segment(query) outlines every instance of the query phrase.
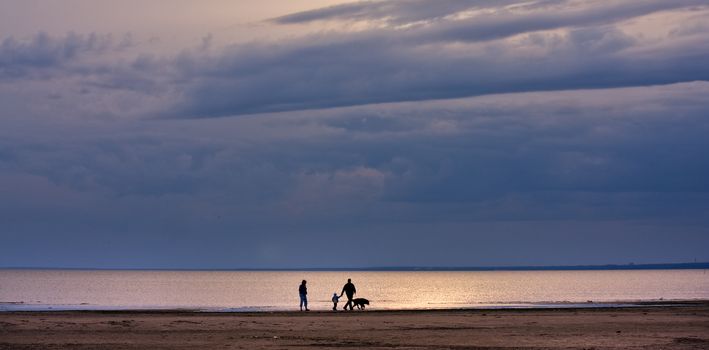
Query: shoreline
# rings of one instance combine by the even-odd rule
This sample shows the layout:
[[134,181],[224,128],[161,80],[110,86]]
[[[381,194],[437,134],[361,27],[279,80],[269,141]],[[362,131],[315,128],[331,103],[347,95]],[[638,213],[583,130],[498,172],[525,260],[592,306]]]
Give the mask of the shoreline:
[[[491,304],[477,307],[470,306],[455,308],[427,308],[409,309],[405,308],[395,309],[385,309],[369,308],[365,310],[357,310],[353,312],[384,313],[426,313],[452,311],[453,312],[507,310],[522,310],[539,311],[544,310],[629,309],[648,307],[680,307],[703,306],[709,307],[709,299],[699,299],[695,300],[666,300],[607,302],[587,302],[583,303],[569,302],[533,303]],[[102,313],[169,314],[173,313],[180,314],[190,313],[199,314],[299,314],[303,312],[296,309],[261,309],[257,307],[231,308],[200,308],[196,307],[172,308],[149,307],[145,308],[117,308],[94,307],[87,305],[78,305],[86,307],[55,305],[46,305],[28,304],[13,302],[0,302],[0,314],[25,313]],[[307,313],[322,313],[329,314],[346,312],[342,310],[320,310],[314,309]],[[16,306],[8,308],[2,307],[9,305]]]

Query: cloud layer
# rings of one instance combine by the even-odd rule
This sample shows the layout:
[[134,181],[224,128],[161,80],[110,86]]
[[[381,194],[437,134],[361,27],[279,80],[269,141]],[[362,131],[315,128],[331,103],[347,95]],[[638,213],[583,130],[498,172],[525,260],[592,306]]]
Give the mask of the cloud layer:
[[[709,73],[709,9],[703,1],[435,1],[364,1],[287,15],[258,23],[272,30],[293,31],[293,35],[229,45],[216,45],[207,32],[203,41],[179,50],[165,50],[145,35],[41,33],[30,38],[0,38],[0,230],[0,238],[15,244],[0,247],[0,266],[195,267],[566,264],[684,261],[692,258],[709,259],[702,247],[709,245],[709,162],[703,151],[708,149]],[[372,244],[353,243],[352,250],[329,250],[330,241],[356,237]]]
[[[581,4],[570,2],[542,2],[515,7],[494,7],[489,3],[452,2],[434,11],[420,2],[369,2],[352,4],[279,18],[278,23],[301,22],[316,19],[384,20],[390,25],[351,32],[332,32],[276,44],[232,47],[211,59],[190,56],[191,68],[210,72],[197,75],[205,79],[189,86],[187,97],[174,112],[196,117],[231,115],[388,102],[449,98],[508,92],[648,85],[709,79],[709,72],[703,63],[709,57],[707,35],[694,35],[682,38],[673,37],[658,41],[646,41],[619,28],[627,21],[662,11],[687,9],[702,2],[695,1],[663,2],[593,2]],[[481,6],[488,10],[456,18],[472,8],[480,11]]]
[[[317,20],[361,23],[354,31],[349,27],[282,40],[212,48],[203,44],[176,54],[139,53],[117,56],[115,50],[132,44],[113,42],[95,35],[58,38],[42,34],[25,43],[13,38],[5,38],[0,51],[0,79],[34,78],[59,80],[64,84],[78,85],[76,91],[104,90],[151,95],[154,101],[139,100],[128,105],[152,106],[134,112],[153,116],[199,118],[371,104],[376,103],[454,98],[498,93],[655,85],[709,79],[709,71],[704,63],[709,57],[707,28],[700,25],[708,16],[709,10],[702,1],[682,1],[610,2],[540,1],[531,3],[450,1],[435,9],[419,1],[393,2],[361,2],[290,15],[273,20],[277,24],[308,23]],[[650,38],[643,33],[644,27],[663,27],[665,32]],[[101,59],[111,47],[112,59]],[[665,23],[667,15],[678,20]]]
[[[391,248],[404,234],[425,239],[435,231],[438,238],[481,247],[500,244],[505,239],[494,235],[504,223],[529,222],[548,234],[552,248],[581,238],[571,231],[574,226],[603,225],[607,232],[629,230],[664,241],[662,232],[683,232],[685,252],[705,238],[703,218],[709,208],[709,163],[704,156],[709,122],[706,118],[708,83],[690,83],[662,87],[513,94],[455,100],[391,104],[240,118],[57,127],[29,138],[23,137],[27,122],[5,123],[0,150],[0,168],[4,174],[2,219],[8,233],[28,245],[45,231],[67,232],[86,242],[115,242],[117,246],[140,241],[146,235],[161,242],[174,241],[176,252],[189,246],[206,251],[227,243],[236,253],[209,260],[218,266],[311,264],[313,260],[290,255],[262,255],[252,247],[292,248],[318,257],[319,242],[329,233],[355,235]],[[342,253],[342,265],[363,265],[362,258],[389,264],[417,263],[405,254],[389,262],[377,248],[372,255]],[[447,258],[444,250],[413,255],[435,264],[465,264],[465,258]],[[466,260],[468,264],[531,262],[501,251],[496,258]],[[653,259],[654,244],[649,244],[630,254],[636,261]],[[413,240],[399,247],[413,254],[422,248]],[[6,261],[20,258],[7,251]],[[163,257],[159,264],[171,265],[169,258]],[[194,265],[207,266],[195,256]],[[589,254],[582,258],[597,263]]]

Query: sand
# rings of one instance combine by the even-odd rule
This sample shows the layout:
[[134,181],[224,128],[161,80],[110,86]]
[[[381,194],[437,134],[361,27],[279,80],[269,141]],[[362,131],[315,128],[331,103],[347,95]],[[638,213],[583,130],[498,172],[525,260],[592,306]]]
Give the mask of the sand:
[[315,312],[247,313],[130,312],[24,312],[0,313],[0,349],[297,349],[337,349],[350,348],[393,349],[709,349],[709,303],[699,302],[666,306],[646,306],[630,308],[502,310],[394,311]]

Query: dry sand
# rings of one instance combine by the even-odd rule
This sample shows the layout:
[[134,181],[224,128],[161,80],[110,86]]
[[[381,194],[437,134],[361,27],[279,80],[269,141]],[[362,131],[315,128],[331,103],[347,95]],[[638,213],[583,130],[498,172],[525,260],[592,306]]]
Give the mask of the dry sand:
[[669,306],[647,306],[631,308],[504,310],[400,311],[253,313],[119,312],[50,312],[0,313],[0,349],[278,349],[297,348],[340,349],[344,348],[401,349],[709,349],[709,303],[701,302]]

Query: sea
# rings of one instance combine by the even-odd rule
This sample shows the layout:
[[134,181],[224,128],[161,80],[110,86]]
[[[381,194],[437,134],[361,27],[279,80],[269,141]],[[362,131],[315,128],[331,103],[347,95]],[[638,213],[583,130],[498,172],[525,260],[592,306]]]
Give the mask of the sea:
[[95,310],[178,310],[221,312],[263,312],[299,310],[298,288],[302,280],[307,280],[309,306],[311,310],[332,310],[332,293],[339,293],[349,277],[356,286],[357,296],[370,300],[370,310],[401,310],[424,309],[574,307],[621,306],[641,302],[709,300],[709,274],[704,270],[603,270],[581,271],[210,271],[50,270],[2,269],[0,273],[0,311]]

